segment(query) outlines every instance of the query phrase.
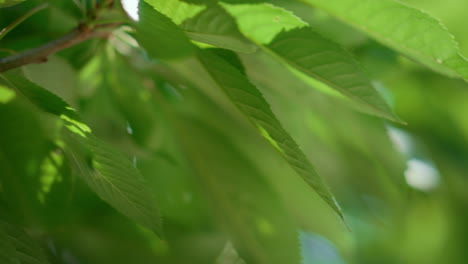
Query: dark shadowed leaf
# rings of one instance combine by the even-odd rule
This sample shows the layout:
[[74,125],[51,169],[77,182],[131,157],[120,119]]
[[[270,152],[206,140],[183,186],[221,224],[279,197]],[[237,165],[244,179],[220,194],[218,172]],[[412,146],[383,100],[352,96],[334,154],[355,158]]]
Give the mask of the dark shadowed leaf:
[[90,134],[85,137],[68,132],[66,138],[71,148],[65,151],[67,155],[81,176],[94,192],[102,199],[110,204],[120,212],[140,224],[150,229],[159,235],[162,235],[161,218],[158,211],[154,197],[144,178],[127,157],[110,145],[99,140]]
[[27,234],[24,229],[16,224],[5,216],[5,212],[1,212],[0,217],[0,260],[2,264],[48,264],[49,262],[43,250],[38,242]]
[[0,8],[2,7],[6,7],[18,4],[26,0],[0,0]]
[[139,14],[140,20],[138,21],[136,26],[137,30],[137,38],[140,43],[145,49],[151,57],[161,59],[175,59],[187,56],[193,53],[193,47],[183,32],[166,16],[157,11],[150,5],[144,1],[140,1],[139,8]]
[[252,53],[257,49],[256,45],[245,38],[239,31],[235,21],[224,9],[217,5],[214,5],[209,7],[194,17],[184,22],[181,26],[186,33],[191,39],[219,47],[245,53]]

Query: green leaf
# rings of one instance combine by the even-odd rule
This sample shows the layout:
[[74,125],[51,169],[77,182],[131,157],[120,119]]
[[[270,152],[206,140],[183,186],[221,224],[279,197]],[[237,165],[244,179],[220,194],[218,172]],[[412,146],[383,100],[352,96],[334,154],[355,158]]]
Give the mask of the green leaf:
[[4,217],[0,218],[0,259],[1,263],[6,264],[45,264],[49,263],[39,243],[29,236],[23,229]]
[[1,103],[5,104],[12,100],[13,100],[16,95],[16,93],[8,87],[3,85],[0,85],[0,103]]
[[139,8],[139,15],[140,19],[136,25],[137,33],[137,39],[142,46],[148,53],[150,57],[167,60],[172,59],[176,59],[188,56],[194,52],[194,48],[186,36],[171,19],[157,11],[154,8],[144,1],[140,1]]
[[0,248],[2,249],[0,252],[0,259],[1,263],[10,264],[18,263],[17,256],[16,257],[17,254],[12,242],[8,237],[8,235],[5,231],[0,229]]
[[[238,70],[240,72],[244,75],[246,75],[246,70],[243,64],[243,63],[239,57],[235,52],[229,50],[218,48],[213,48],[209,49],[209,51],[214,54],[223,59]],[[249,54],[245,56],[254,56],[256,55],[252,55]]]
[[6,104],[0,104],[0,122],[2,129],[0,129],[0,193],[9,208],[14,208],[17,215],[22,219],[35,219],[38,214],[38,205],[37,193],[40,186],[40,166],[47,152],[47,141],[46,134],[37,109],[17,93],[17,96],[11,101]]
[[460,54],[458,45],[454,38],[441,23],[440,21],[426,13],[398,1],[390,0],[343,0],[339,1],[319,0],[300,0],[321,9],[345,22],[366,33],[370,36],[384,45],[396,50],[438,72],[454,77],[460,77],[468,80],[468,61]]
[[249,80],[235,68],[223,60],[213,55],[206,51],[200,51],[198,58],[217,85],[223,90],[237,107],[254,125],[259,131],[262,136],[271,143],[299,175],[307,182],[336,213],[342,217],[342,213],[336,201],[321,177],[315,171],[312,165],[289,134],[284,129],[271,110],[269,104],[263,97],[260,91],[248,81]]
[[[70,146],[66,153],[78,171],[80,175],[95,193],[102,199],[110,204],[120,212],[130,218],[153,231],[159,235],[162,235],[161,218],[157,208],[155,199],[144,178],[127,157],[110,145],[99,140],[92,135],[87,135],[85,138],[69,132],[66,138]],[[91,160],[91,165],[85,157],[88,150]]]
[[369,113],[395,121],[400,122],[398,118],[394,115],[386,103],[370,82],[363,70],[350,54],[335,43],[321,36],[310,28],[305,28],[295,29],[288,32],[282,32],[266,47],[271,51],[278,56],[288,64],[298,70],[347,96],[368,109]]
[[179,25],[186,20],[193,17],[198,14],[205,9],[205,6],[201,6],[188,3],[178,0],[167,0],[163,1],[153,0],[144,0],[159,12],[172,19],[175,24]]
[[307,23],[303,21],[292,13],[284,9],[268,3],[262,3],[260,4],[244,4],[240,5],[222,4],[222,5],[236,20],[240,30],[249,38],[255,42],[261,44],[268,44],[279,33],[283,31],[288,31],[295,28],[307,26]]
[[[151,191],[146,184],[144,179],[140,172],[135,168],[130,160],[112,147],[102,142],[93,136],[89,127],[80,121],[78,114],[65,102],[57,96],[17,74],[6,74],[7,79],[17,90],[39,108],[44,111],[55,115],[66,121],[66,127],[76,135],[67,137],[72,145],[73,150],[67,152],[69,156],[79,171],[79,174],[97,194],[99,196],[123,214],[161,235],[161,220]],[[93,168],[90,168],[83,157],[88,151],[91,155]]]
[[[212,69],[207,69],[221,87],[226,88],[220,80],[235,81],[227,84],[234,87],[227,87],[228,93],[240,109],[249,116],[264,137],[276,148],[280,151],[287,160],[291,163],[298,173],[304,177],[338,213],[339,211],[330,194],[321,180],[314,172],[311,164],[310,164],[289,135],[284,130],[274,116],[266,102],[256,88],[249,83],[242,74],[238,73],[235,69],[227,65],[227,72],[233,72],[234,76],[230,78],[226,78],[218,73],[218,65],[210,65],[210,59],[205,58],[205,56],[201,56],[200,59],[205,66]],[[246,93],[253,92],[253,107],[258,107],[258,103],[263,111],[259,114],[246,106],[252,107],[252,105],[248,105],[250,98],[247,98],[247,102],[243,102],[243,98],[233,98],[237,96],[232,88],[237,86],[242,87],[247,82]],[[61,114],[63,109],[66,109],[66,105],[63,101],[57,100],[50,100],[51,103],[42,104],[46,100],[37,99],[38,103],[45,109],[56,114]],[[221,70],[225,69],[226,63],[221,63]],[[241,83],[236,82],[236,78],[241,78]],[[56,106],[51,108],[49,106]],[[212,56],[211,58],[217,58]]]
[[[211,203],[214,215],[227,231],[240,255],[247,263],[270,264],[299,264],[299,248],[296,229],[290,220],[287,213],[283,208],[280,201],[270,187],[251,163],[223,134],[197,119],[181,116],[177,121],[177,129],[181,145],[190,163],[197,174],[197,181],[205,191]],[[185,133],[190,130],[190,134]]]
[[299,72],[320,82],[314,86],[326,85],[325,89],[329,87],[352,99],[358,103],[364,111],[382,117],[395,121],[400,122],[390,109],[370,82],[363,69],[351,55],[339,45],[315,32],[301,20],[288,11],[270,4],[260,4],[256,5],[224,5],[228,11],[235,17],[239,24],[241,31],[247,36],[258,43],[269,44],[261,47],[281,61],[292,67]]
[[98,74],[103,75],[107,89],[108,88],[111,99],[127,122],[132,132],[132,136],[140,146],[148,146],[154,136],[154,128],[157,124],[158,120],[157,112],[154,107],[154,103],[148,90],[143,85],[144,76],[139,74],[126,64],[123,58],[116,54],[112,54],[115,56],[107,56],[102,59],[103,63],[103,67],[98,70]]
[[[366,182],[366,186],[374,190],[383,186],[381,182],[392,181],[391,185],[384,187],[389,189],[393,188],[397,189],[405,184],[404,179],[398,176],[405,169],[405,164],[400,162],[400,155],[395,151],[385,131],[384,123],[374,118],[370,118],[354,111],[350,111],[350,107],[340,98],[331,97],[311,88],[291,72],[285,72],[284,67],[279,63],[264,53],[253,56],[243,56],[242,60],[246,66],[249,78],[264,95],[272,107],[277,117],[304,151],[311,154],[312,161],[321,175],[343,175],[339,179],[332,177],[334,184],[348,187],[358,182]],[[265,174],[271,175],[287,206],[298,219],[302,230],[326,230],[347,235],[342,223],[322,205],[316,195],[308,190],[301,181],[290,177],[277,177],[288,172],[281,169],[285,166],[278,166],[278,159],[272,155],[269,161],[267,153],[258,153],[257,157],[262,157],[260,165],[265,169]],[[363,155],[367,157],[362,160],[364,166],[353,167],[356,161],[361,159]],[[347,158],[343,159],[338,153],[345,153]],[[351,169],[354,175],[349,175]],[[397,197],[403,197],[398,192]]]
[[192,40],[239,52],[248,53],[252,53],[257,49],[256,45],[247,40],[239,31],[235,21],[224,9],[217,5],[213,5],[202,12],[195,17],[184,22],[181,26],[185,32]]
[[210,4],[208,7],[189,4],[178,0],[158,1],[147,0],[156,10],[170,18],[173,22],[181,27],[189,38],[199,42],[244,53],[252,53],[257,49],[256,45],[247,40],[238,30],[235,20],[222,8],[216,4]]
[[72,108],[62,99],[51,92],[28,80],[18,73],[14,72],[5,73],[3,76],[6,78],[8,84],[9,84],[32,103],[44,111],[60,117],[65,120],[77,123],[75,124],[81,123],[82,128],[86,131],[90,131],[90,129],[85,125],[80,122],[80,118],[73,108]]
[[218,2],[218,0],[180,0],[187,3],[189,3],[199,5],[208,5],[213,4]]
[[0,8],[2,7],[6,7],[18,4],[25,1],[26,0],[0,0]]

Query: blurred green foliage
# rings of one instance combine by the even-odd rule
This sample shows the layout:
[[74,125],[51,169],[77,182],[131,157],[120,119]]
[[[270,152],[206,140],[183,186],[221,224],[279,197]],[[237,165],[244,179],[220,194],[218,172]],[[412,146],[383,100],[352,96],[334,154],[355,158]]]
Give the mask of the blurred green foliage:
[[[206,0],[130,1],[32,0],[26,1],[0,1],[0,31],[0,56],[0,70],[13,58],[28,58],[28,51],[55,40],[74,30],[98,31],[109,26],[109,31],[43,57],[48,62],[31,61],[0,73],[0,263],[71,263],[263,264],[468,263],[468,87],[468,63],[462,54],[468,55],[467,0],[381,0],[222,1]],[[45,3],[47,7],[28,12]]]

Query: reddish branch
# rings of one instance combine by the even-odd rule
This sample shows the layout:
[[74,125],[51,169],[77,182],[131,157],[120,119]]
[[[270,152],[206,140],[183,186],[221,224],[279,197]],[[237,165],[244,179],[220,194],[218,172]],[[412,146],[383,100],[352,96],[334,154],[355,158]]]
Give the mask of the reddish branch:
[[99,37],[105,37],[109,35],[111,30],[121,23],[113,23],[111,24],[104,24],[95,26],[92,28],[86,25],[81,25],[67,34],[61,37],[43,45],[17,54],[2,58],[0,58],[0,73],[29,64],[46,62],[49,55],[53,54],[62,50],[80,43],[92,38]]

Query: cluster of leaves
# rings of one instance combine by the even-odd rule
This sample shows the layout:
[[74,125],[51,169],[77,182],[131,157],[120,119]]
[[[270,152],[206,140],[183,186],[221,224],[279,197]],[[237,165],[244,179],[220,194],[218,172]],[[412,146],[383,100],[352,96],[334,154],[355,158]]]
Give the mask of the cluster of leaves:
[[[421,81],[412,72],[461,88],[468,77],[468,62],[460,53],[457,43],[440,22],[426,13],[395,0],[263,0],[143,0],[139,1],[57,0],[0,1],[1,22],[0,95],[0,257],[2,263],[255,263],[263,264],[340,263],[345,259],[359,263],[408,262],[405,252],[392,255],[388,244],[402,239],[392,228],[415,219],[404,209],[406,188],[402,178],[406,159],[413,157],[403,146],[399,154],[386,133],[390,128],[406,124],[392,112],[393,103],[384,85],[400,80],[397,84],[408,89]],[[445,170],[461,170],[457,158],[468,157],[462,141],[446,142],[446,133],[427,135],[442,164],[457,164]],[[320,234],[335,242],[344,257],[312,250],[325,244],[309,232]],[[406,115],[412,111],[411,106],[401,111],[403,119],[420,125],[415,129],[431,129],[424,117]],[[453,191],[451,207],[464,208],[468,199]],[[343,228],[346,223],[357,233],[350,245],[350,234]],[[458,247],[450,263],[465,259]],[[452,184],[463,186],[463,181],[453,176]],[[332,185],[336,200],[322,176]],[[383,221],[389,232],[379,228],[379,221]],[[446,256],[442,254],[432,259],[436,263]],[[137,12],[128,6],[139,2]],[[346,215],[336,201],[342,201]],[[407,250],[416,250],[410,242]]]

